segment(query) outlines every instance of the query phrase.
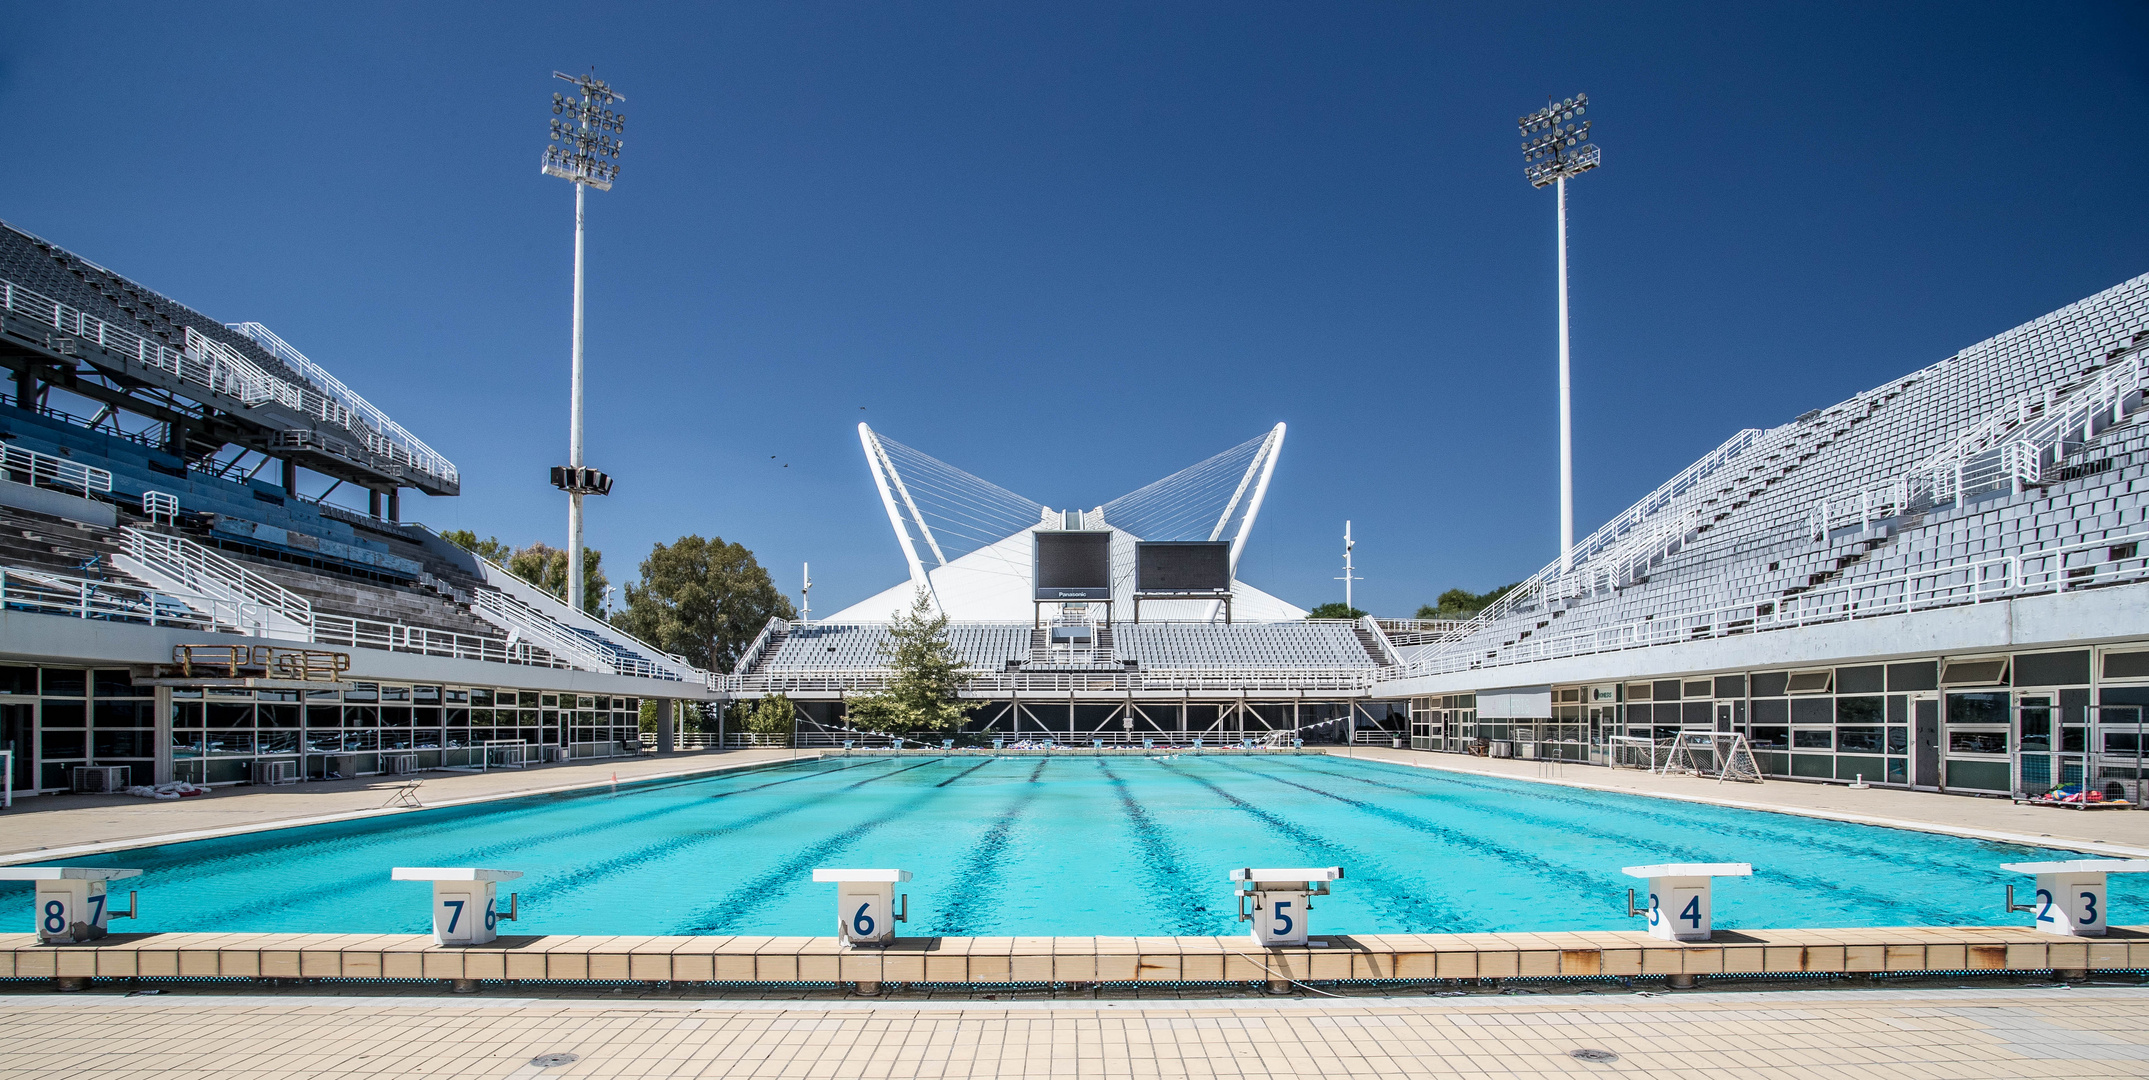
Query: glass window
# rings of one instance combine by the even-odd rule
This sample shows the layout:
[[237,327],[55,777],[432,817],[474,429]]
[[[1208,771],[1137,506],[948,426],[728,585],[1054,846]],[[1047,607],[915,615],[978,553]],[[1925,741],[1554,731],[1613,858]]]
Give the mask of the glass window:
[[254,706],[250,704],[237,704],[221,702],[210,702],[207,707],[208,725],[213,728],[231,729],[240,728],[251,728],[254,723]]
[[1779,749],[1789,746],[1789,729],[1785,727],[1756,727],[1752,729],[1751,745],[1756,748],[1770,748]]
[[334,730],[341,727],[341,707],[330,705],[308,705],[305,710],[305,724],[309,728]]
[[1836,722],[1839,726],[1848,725],[1880,724],[1884,722],[1885,698],[1877,696],[1867,697],[1837,697],[1836,702]]
[[78,669],[44,668],[42,672],[43,692],[44,696],[85,697],[86,683],[85,671]]
[[474,688],[469,691],[470,697],[470,703],[474,706],[489,707],[495,703],[494,691],[489,688]]
[[83,728],[87,726],[86,708],[82,702],[65,702],[45,701],[41,706],[42,727],[46,729],[63,728]]
[[93,746],[94,756],[100,759],[150,757],[154,756],[154,732],[150,730],[99,730],[94,733]]
[[93,713],[95,725],[99,728],[145,728],[154,726],[154,700],[98,700],[94,705]]
[[1947,695],[1947,719],[1950,724],[2007,724],[2009,720],[2009,693],[2004,691],[1991,692],[1953,693]]
[[1888,729],[1887,744],[1887,752],[1891,754],[1906,754],[1908,749],[1908,729],[1903,727],[1893,727]]
[[460,688],[448,688],[445,692],[445,701],[449,704],[460,704],[465,705],[469,704],[472,691]]
[[413,722],[413,709],[407,706],[382,705],[379,709],[379,722],[382,727],[410,728]]
[[557,708],[559,703],[559,695],[551,694],[545,694],[541,696],[541,707],[546,708]]
[[379,687],[372,683],[353,683],[351,689],[345,692],[344,697],[345,702],[377,702],[379,698]]
[[2024,706],[2019,712],[2020,749],[2027,751],[2047,751],[2051,750],[2052,724],[2052,715],[2049,707],[2031,706],[2030,701],[2035,699],[2025,699]]
[[1824,730],[1798,730],[1793,733],[1793,748],[1828,750],[1833,747],[1833,731]]
[[1883,741],[1883,728],[1876,726],[1864,726],[1862,727],[1838,727],[1837,732],[1836,749],[1841,752],[1881,753]]
[[47,729],[41,735],[41,756],[48,760],[57,758],[78,759],[86,756],[86,731],[80,730],[61,731]]
[[259,727],[266,729],[297,729],[300,725],[302,706],[294,704],[262,704],[257,707],[257,722]]
[[152,693],[148,688],[138,691],[133,687],[131,670],[123,668],[117,669],[97,669],[94,673],[94,691],[96,697],[123,697],[146,696]]
[[1949,737],[1949,752],[1955,754],[2004,754],[2008,752],[2006,731],[1951,731]]
[[25,666],[0,665],[0,694],[8,694],[32,696],[38,694],[38,668]]
[[413,686],[411,690],[411,701],[418,705],[438,705],[441,701],[441,688],[437,686]]
[[379,700],[385,703],[389,702],[408,703],[411,699],[411,688],[407,686],[399,686],[383,684],[379,688]]
[[197,702],[174,702],[171,707],[174,727],[200,728],[204,723],[204,706]]

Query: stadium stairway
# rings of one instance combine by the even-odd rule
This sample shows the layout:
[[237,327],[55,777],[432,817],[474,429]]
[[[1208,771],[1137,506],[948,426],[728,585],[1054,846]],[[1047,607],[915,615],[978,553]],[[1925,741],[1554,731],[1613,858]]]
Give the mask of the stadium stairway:
[[145,588],[149,585],[116,566],[114,558],[125,546],[120,531],[9,507],[0,507],[0,566],[43,572],[66,577],[116,582]]

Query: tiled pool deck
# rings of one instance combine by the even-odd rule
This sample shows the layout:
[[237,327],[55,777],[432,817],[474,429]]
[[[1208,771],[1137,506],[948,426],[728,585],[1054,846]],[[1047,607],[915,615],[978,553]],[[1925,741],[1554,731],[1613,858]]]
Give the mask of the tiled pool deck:
[[[2008,988],[1788,992],[1424,997],[1348,1000],[880,1002],[603,999],[345,995],[0,996],[0,1076],[105,1080],[219,1080],[601,1077],[851,1078],[1373,1078],[1420,1077],[1825,1078],[1829,1080],[2039,1079],[2142,1076],[2149,1068],[2149,988]],[[1616,1054],[1612,1061],[1582,1061],[1577,1049]],[[541,1068],[539,1055],[573,1055],[572,1061]]]
[[485,946],[438,946],[426,935],[240,934],[165,933],[111,936],[96,943],[46,947],[27,934],[0,937],[0,978],[222,978],[744,983],[924,983],[948,985],[1241,982],[1687,976],[1885,972],[2075,972],[2149,970],[2149,928],[2113,928],[2107,938],[2068,940],[2022,928],[1909,928],[1718,931],[1709,943],[1664,942],[1637,932],[1342,936],[1319,938],[1327,947],[1264,949],[1241,937],[911,938],[884,949],[843,947],[832,937],[505,937]]

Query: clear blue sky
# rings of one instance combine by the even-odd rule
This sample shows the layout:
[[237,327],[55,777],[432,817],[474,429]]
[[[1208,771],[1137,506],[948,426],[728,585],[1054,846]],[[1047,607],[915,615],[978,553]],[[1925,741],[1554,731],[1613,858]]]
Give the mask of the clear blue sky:
[[857,421],[1051,506],[1093,506],[1286,420],[1292,431],[1241,576],[1304,606],[1336,598],[1341,522],[1356,520],[1363,608],[1404,615],[1445,588],[1511,582],[1557,553],[1553,202],[1523,182],[1512,119],[1552,96],[1588,91],[1607,164],[1571,188],[1578,519],[1584,533],[1740,427],[1781,423],[2148,269],[2149,10],[2138,4],[1520,5],[1158,3],[590,5],[54,4],[13,1],[0,10],[0,107],[9,127],[0,216],[227,321],[260,320],[321,361],[461,465],[464,496],[407,499],[405,517],[523,542],[564,539],[564,499],[543,478],[565,455],[572,191],[537,171],[555,70],[597,68],[630,98],[622,181],[590,203],[589,455],[619,486],[591,509],[589,535],[617,581],[657,542],[695,531],[749,544],[789,591],[810,558],[823,613],[898,581],[903,569],[853,436]]

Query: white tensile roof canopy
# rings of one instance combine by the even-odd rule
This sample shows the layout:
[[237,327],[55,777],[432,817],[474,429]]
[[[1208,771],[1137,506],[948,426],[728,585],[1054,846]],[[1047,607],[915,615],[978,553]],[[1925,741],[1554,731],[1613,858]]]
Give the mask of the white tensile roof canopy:
[[[1304,618],[1306,611],[1236,580],[1235,568],[1258,514],[1286,432],[1282,422],[1256,438],[1090,510],[1057,511],[884,437],[862,422],[858,429],[864,453],[910,572],[908,580],[831,616],[828,622],[882,622],[908,610],[919,587],[927,590],[942,613],[959,622],[1029,621],[1034,617],[1033,530],[1067,528],[1077,519],[1081,529],[1110,531],[1113,601],[1131,618],[1137,541],[1229,541],[1232,570],[1232,618],[1254,621]],[[1222,621],[1221,604],[1206,600],[1144,600],[1143,619]]]

